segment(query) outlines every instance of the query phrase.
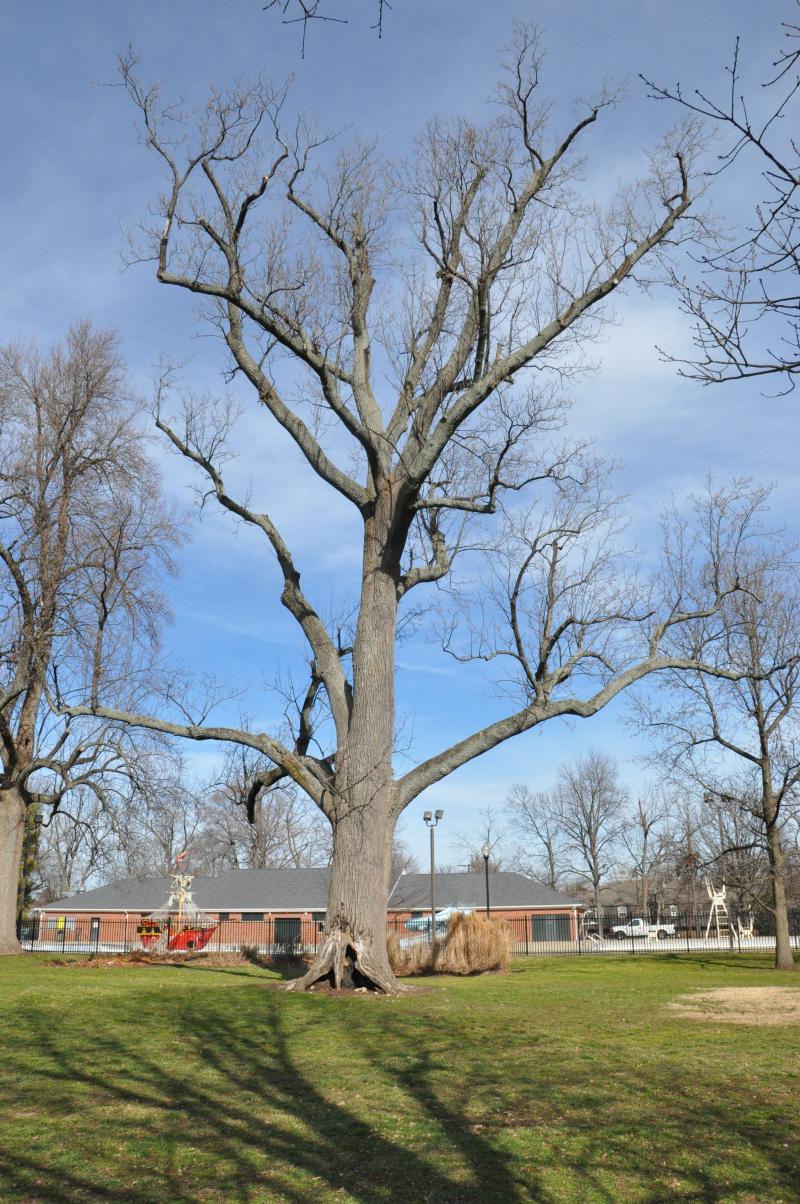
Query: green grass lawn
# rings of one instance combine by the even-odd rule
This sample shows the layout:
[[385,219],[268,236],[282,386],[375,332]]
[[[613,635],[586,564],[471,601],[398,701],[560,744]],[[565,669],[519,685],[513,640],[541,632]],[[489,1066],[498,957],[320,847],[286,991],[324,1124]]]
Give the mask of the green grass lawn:
[[664,1007],[676,994],[722,986],[800,985],[799,979],[770,973],[766,957],[704,957],[530,959],[502,977],[427,980],[419,993],[397,999],[289,995],[263,987],[269,975],[250,967],[80,968],[49,966],[38,956],[0,958],[0,1201],[59,1202],[92,1200],[177,1201],[481,1201],[800,1201],[800,1025],[766,1028],[684,1019]]

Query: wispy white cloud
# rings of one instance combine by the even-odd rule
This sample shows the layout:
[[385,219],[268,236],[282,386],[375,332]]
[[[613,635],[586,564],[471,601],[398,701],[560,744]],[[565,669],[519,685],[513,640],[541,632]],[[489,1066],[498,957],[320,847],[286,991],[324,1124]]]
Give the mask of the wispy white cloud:
[[263,629],[257,625],[240,622],[227,618],[222,614],[212,611],[205,612],[185,607],[178,607],[176,611],[178,619],[199,622],[205,625],[217,628],[230,634],[243,637],[262,643],[286,647],[290,646],[288,641],[271,636]]
[[416,674],[426,674],[435,676],[450,677],[456,676],[456,672],[455,668],[429,663],[410,662],[405,660],[397,660],[397,668],[403,671]]
[[[5,177],[14,184],[0,196],[0,219],[7,232],[0,292],[0,323],[7,334],[35,333],[47,342],[79,315],[117,323],[136,386],[146,393],[152,365],[161,354],[186,365],[183,376],[196,391],[223,392],[225,356],[215,340],[199,337],[191,305],[182,293],[156,285],[151,264],[120,273],[120,223],[140,221],[161,187],[160,166],[135,140],[132,113],[119,89],[97,90],[90,81],[112,77],[116,53],[133,40],[147,79],[165,78],[167,92],[200,97],[208,85],[265,71],[280,80],[294,67],[297,106],[325,111],[325,123],[377,139],[393,158],[413,152],[413,135],[433,113],[466,113],[481,122],[497,112],[485,104],[497,76],[496,46],[508,40],[513,17],[530,15],[531,5],[518,0],[466,5],[460,0],[408,0],[394,8],[385,38],[379,42],[365,21],[318,31],[300,61],[296,32],[253,6],[231,22],[226,5],[206,4],[197,22],[193,0],[174,0],[154,21],[147,5],[9,5],[4,13],[0,105],[16,116],[4,159]],[[573,431],[625,462],[619,488],[630,493],[636,537],[651,534],[653,517],[670,492],[687,493],[708,470],[779,479],[776,507],[793,522],[800,503],[800,480],[795,470],[796,402],[763,400],[756,387],[702,390],[659,361],[656,344],[678,353],[686,345],[687,327],[668,293],[641,294],[632,289],[596,350],[600,371],[574,387]],[[647,103],[635,77],[640,70],[657,80],[720,84],[734,17],[750,61],[768,62],[777,21],[764,21],[764,7],[739,0],[606,5],[540,0],[535,14],[548,33],[542,87],[554,91],[553,127],[563,129],[575,113],[571,98],[593,92],[604,76],[633,78],[631,101],[603,115],[580,142],[589,164],[583,195],[604,202],[617,183],[640,173],[655,128],[670,120],[668,108]],[[294,623],[278,602],[281,582],[266,541],[209,505],[180,556],[183,575],[169,586],[177,621],[166,641],[188,664],[254,683],[245,700],[261,715],[264,693],[259,683],[283,665],[303,665]],[[232,445],[238,456],[226,469],[231,487],[271,513],[294,552],[308,593],[324,613],[354,595],[361,555],[359,515],[315,477],[283,431],[273,425],[237,378],[231,387],[245,408]],[[405,826],[426,839],[419,811],[438,799],[446,808],[446,826],[470,822],[486,802],[501,803],[514,780],[546,785],[560,763],[600,740],[635,775],[630,738],[620,733],[615,710],[587,724],[554,724],[469,765],[415,806]],[[500,711],[482,673],[440,661],[439,654],[405,646],[398,659],[401,705],[415,715],[413,756],[420,757],[472,731]],[[165,451],[158,453],[169,489],[186,501],[195,471]],[[341,464],[348,464],[347,440],[331,436],[331,452]],[[212,765],[217,752],[192,746],[192,763]]]

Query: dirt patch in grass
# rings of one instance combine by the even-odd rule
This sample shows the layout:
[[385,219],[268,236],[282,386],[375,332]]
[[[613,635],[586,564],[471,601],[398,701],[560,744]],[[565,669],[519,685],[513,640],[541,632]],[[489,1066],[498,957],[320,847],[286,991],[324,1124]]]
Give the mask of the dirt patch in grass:
[[791,987],[731,987],[683,995],[666,1005],[669,1009],[685,1017],[706,1021],[761,1026],[772,1026],[800,1024],[800,989]]

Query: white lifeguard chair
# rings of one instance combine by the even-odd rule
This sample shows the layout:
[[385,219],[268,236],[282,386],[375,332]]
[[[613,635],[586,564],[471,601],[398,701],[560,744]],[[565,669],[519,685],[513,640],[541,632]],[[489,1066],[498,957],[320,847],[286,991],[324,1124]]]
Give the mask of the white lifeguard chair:
[[737,921],[738,934],[741,939],[754,939],[754,917],[751,912],[745,916],[738,916]]
[[710,903],[709,916],[704,938],[708,938],[713,923],[714,925],[717,939],[721,938],[722,934],[721,929],[730,932],[730,920],[726,902],[726,888],[724,881],[718,890],[709,879],[705,878],[705,884]]

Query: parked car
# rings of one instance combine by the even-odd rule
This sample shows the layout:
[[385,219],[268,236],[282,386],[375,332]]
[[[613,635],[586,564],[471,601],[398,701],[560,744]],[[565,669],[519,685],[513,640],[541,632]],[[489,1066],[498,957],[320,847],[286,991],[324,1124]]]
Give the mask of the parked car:
[[[444,931],[452,915],[459,913],[468,914],[474,909],[468,908],[447,907],[436,912],[436,927],[437,933]],[[430,932],[431,918],[429,913],[413,917],[405,922],[404,927],[408,930]]]
[[647,938],[653,936],[660,940],[676,936],[675,925],[666,923],[651,924],[638,917],[634,917],[624,925],[611,926],[611,934],[614,939],[622,940],[628,938]]

